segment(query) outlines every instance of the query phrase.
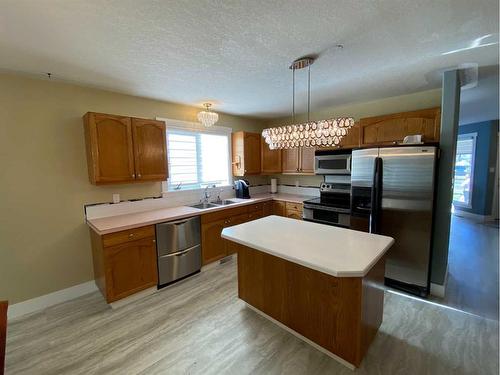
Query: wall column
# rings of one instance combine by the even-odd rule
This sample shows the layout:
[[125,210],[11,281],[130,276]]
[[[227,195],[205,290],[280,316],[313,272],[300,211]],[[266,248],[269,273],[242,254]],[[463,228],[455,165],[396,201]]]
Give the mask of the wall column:
[[448,261],[448,253],[451,218],[451,209],[453,197],[453,186],[454,170],[459,119],[460,95],[460,89],[461,87],[458,69],[444,72],[442,87],[441,127],[440,140],[440,157],[438,163],[438,172],[433,243],[433,249],[431,267],[431,283],[442,285],[445,284]]

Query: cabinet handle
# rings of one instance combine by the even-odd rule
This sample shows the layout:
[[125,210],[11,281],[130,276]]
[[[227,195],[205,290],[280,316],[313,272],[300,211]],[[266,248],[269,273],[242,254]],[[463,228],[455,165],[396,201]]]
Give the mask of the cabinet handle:
[[245,173],[248,171],[245,169],[244,172]]
[[138,174],[137,177],[140,178],[141,178],[141,174]]
[[132,232],[130,235],[129,233],[129,238],[135,237],[134,236],[134,235]]
[[135,174],[132,174],[132,178],[136,179],[135,178]]
[[151,241],[154,243],[156,243],[156,240],[154,239]]

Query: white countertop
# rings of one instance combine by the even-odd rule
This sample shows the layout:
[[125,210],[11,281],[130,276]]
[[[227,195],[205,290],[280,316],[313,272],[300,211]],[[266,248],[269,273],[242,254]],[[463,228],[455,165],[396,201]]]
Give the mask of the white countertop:
[[87,220],[87,223],[97,234],[102,235],[153,224],[186,218],[226,209],[272,200],[279,200],[300,203],[304,200],[310,199],[315,197],[281,193],[275,194],[266,193],[262,194],[257,194],[248,199],[228,198],[239,203],[204,209],[198,209],[187,206],[182,206],[167,208],[151,210],[140,212],[112,216]]
[[376,235],[358,231],[288,218],[273,215],[238,225],[222,229],[222,237],[240,244],[336,277],[364,277],[370,270],[394,243],[394,239],[388,236]]

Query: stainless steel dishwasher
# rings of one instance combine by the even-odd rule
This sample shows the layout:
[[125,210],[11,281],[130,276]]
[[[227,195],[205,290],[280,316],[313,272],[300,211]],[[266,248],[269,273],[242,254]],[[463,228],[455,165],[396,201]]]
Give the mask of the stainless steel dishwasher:
[[161,287],[197,272],[201,269],[201,252],[200,229],[200,217],[194,217],[181,220],[156,224],[156,242],[158,258],[158,270],[159,278],[158,285]]

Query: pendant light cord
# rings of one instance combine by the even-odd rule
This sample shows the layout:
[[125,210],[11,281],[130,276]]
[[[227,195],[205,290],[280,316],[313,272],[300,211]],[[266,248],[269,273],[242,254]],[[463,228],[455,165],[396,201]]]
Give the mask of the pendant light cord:
[[294,124],[295,122],[295,66],[293,66],[292,71],[292,110],[292,120]]
[[310,89],[310,70],[311,64],[309,64],[308,67],[308,97],[307,114],[307,120],[309,123],[310,119],[310,102],[311,104],[310,94],[311,90]]

